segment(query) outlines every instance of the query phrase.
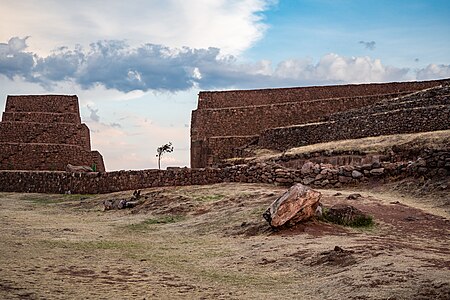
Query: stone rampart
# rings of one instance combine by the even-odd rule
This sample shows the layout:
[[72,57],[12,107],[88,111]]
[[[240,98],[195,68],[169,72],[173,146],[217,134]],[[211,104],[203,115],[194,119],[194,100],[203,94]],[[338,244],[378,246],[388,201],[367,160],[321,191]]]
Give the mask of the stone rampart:
[[278,104],[264,105],[234,108],[212,109],[201,109],[192,112],[192,128],[194,128],[191,135],[193,139],[200,139],[212,137],[229,136],[257,135],[269,128],[282,127],[324,120],[326,116],[338,112],[367,106],[382,100],[393,98],[399,96],[399,93],[379,95],[342,98],[335,98],[316,100],[312,100],[301,102],[291,102]]
[[0,192],[66,193],[95,194],[164,186],[201,185],[225,182],[262,183],[290,186],[295,183],[301,183],[315,187],[336,188],[347,185],[357,185],[369,182],[382,182],[401,179],[410,176],[421,176],[428,178],[450,176],[450,153],[446,151],[424,151],[416,161],[408,162],[376,162],[353,166],[341,166],[308,162],[304,163],[300,168],[290,169],[277,164],[260,163],[252,165],[237,165],[223,168],[199,169],[178,168],[167,170],[150,170],[80,173],[37,171],[0,171]]
[[332,98],[345,98],[361,96],[384,94],[412,92],[436,86],[441,84],[447,80],[433,80],[435,81],[409,82],[378,83],[326,86],[298,87],[292,88],[279,88],[271,89],[249,90],[220,91],[204,92],[199,92],[198,109],[215,108],[239,107],[290,102],[294,102]]
[[0,169],[9,170],[66,170],[66,164],[91,166],[95,163],[98,171],[105,171],[102,155],[96,151],[91,151],[90,136],[88,127],[81,123],[77,96],[53,95],[29,95],[25,96],[7,96],[6,109],[0,123]]
[[25,144],[19,143],[0,143],[0,170],[66,170],[67,164],[88,166],[97,165],[97,170],[101,171],[105,171],[103,160],[100,154],[96,151],[87,150],[75,145],[63,144],[35,144],[29,143]]
[[15,143],[33,143],[56,144],[64,144],[77,145],[81,147],[85,150],[91,150],[89,128],[84,124],[56,123],[15,122],[0,122],[0,143],[4,142]]
[[7,99],[5,111],[10,112],[35,112],[58,113],[75,113],[79,116],[78,97],[74,95],[27,95],[13,96],[9,95]]
[[2,118],[2,122],[25,122],[48,123],[69,123],[80,124],[81,120],[79,115],[74,113],[56,113],[34,112],[4,112]]
[[281,150],[313,144],[334,141],[384,135],[401,134],[423,132],[450,129],[450,86],[429,90],[396,99],[395,101],[387,102],[362,109],[345,112],[329,116],[330,121],[307,124],[295,126],[269,129],[260,135],[259,146],[263,148]]
[[259,144],[262,148],[273,149],[282,151],[291,148],[326,142],[384,135],[402,134],[442,130],[450,129],[450,124],[446,122],[441,122],[444,120],[450,120],[450,107],[442,105],[423,108],[401,110],[363,117],[357,117],[340,122],[336,121],[324,122],[288,127],[270,129],[263,133],[259,140]]
[[[389,107],[394,110],[411,109],[418,105],[413,101],[401,103],[396,102],[396,98],[426,89],[449,84],[449,79],[432,81],[331,86],[240,91],[204,92],[199,93],[198,109],[192,112],[191,131],[191,167],[200,167],[213,166],[215,161],[222,158],[230,158],[242,144],[238,142],[237,137],[246,136],[265,135],[264,140],[260,138],[262,146],[270,144],[270,149],[281,149],[276,144],[274,137],[285,138],[282,134],[275,135],[273,128],[294,126],[303,124],[332,121],[340,117],[333,117],[334,114],[344,113],[358,109],[373,107],[377,105]],[[436,105],[447,102],[448,96],[444,96],[433,103],[434,99],[428,99],[428,105]],[[226,141],[225,137],[236,137],[236,144],[230,139],[225,143],[220,143],[216,141]],[[314,131],[320,135],[326,129]],[[403,129],[398,132],[412,132],[413,131]],[[389,105],[390,101],[395,102],[397,106]],[[282,129],[287,133],[291,129]],[[351,118],[348,113],[345,118]],[[395,133],[393,129],[389,134]],[[380,111],[386,110],[381,107]]]

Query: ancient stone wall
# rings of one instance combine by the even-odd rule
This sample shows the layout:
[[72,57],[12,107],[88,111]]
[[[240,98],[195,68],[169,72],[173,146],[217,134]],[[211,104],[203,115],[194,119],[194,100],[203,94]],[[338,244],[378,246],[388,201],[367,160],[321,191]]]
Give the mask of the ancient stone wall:
[[335,98],[346,98],[360,96],[412,92],[439,85],[441,84],[442,80],[436,80],[434,81],[412,82],[400,82],[372,84],[357,84],[345,85],[283,88],[252,90],[219,91],[207,92],[199,92],[198,109],[239,107],[290,102],[306,101],[311,100]]
[[91,166],[95,164],[100,172],[105,170],[102,156],[96,151],[91,151],[90,136],[88,127],[81,123],[78,105],[78,98],[74,96],[54,95],[29,95],[25,96],[7,96],[6,109],[0,123],[0,169],[7,170],[65,170],[67,164]]
[[75,113],[57,113],[35,112],[4,112],[2,118],[2,122],[25,122],[48,123],[82,123],[79,115]]
[[7,99],[5,111],[8,112],[34,112],[57,113],[74,113],[79,116],[78,96],[72,95],[21,95],[19,96],[8,96]]
[[90,142],[89,128],[84,124],[58,123],[46,123],[24,122],[0,122],[0,143],[4,142],[15,143],[20,143],[24,144],[31,143],[58,144],[67,144],[80,146],[85,150],[90,150],[91,147]]
[[394,103],[386,103],[348,112],[330,116],[330,121],[287,127],[269,129],[260,135],[259,144],[262,148],[281,150],[318,143],[383,135],[401,134],[423,132],[450,129],[450,87],[441,87],[397,99]]
[[[200,92],[198,102],[198,109],[192,112],[191,131],[191,167],[201,167],[212,166],[219,158],[230,158],[237,148],[241,147],[243,143],[234,144],[232,136],[236,142],[241,141],[240,137],[260,135],[264,131],[265,141],[260,145],[265,145],[269,143],[275,144],[275,141],[267,137],[271,128],[284,127],[309,123],[330,121],[332,115],[340,112],[344,113],[355,109],[368,107],[378,103],[386,103],[398,97],[436,86],[448,84],[450,80],[436,80],[436,81],[370,84],[296,88],[241,91]],[[416,105],[412,102],[400,104],[397,109],[411,108]],[[270,149],[278,149],[279,147],[271,145]],[[282,135],[277,135],[278,139]],[[215,140],[210,142],[210,138]]]
[[383,182],[400,179],[409,176],[421,176],[428,178],[450,176],[450,151],[435,151],[429,150],[420,154],[420,158],[414,161],[406,162],[376,162],[353,166],[346,165],[342,166],[327,164],[320,164],[308,161],[299,168],[292,169],[276,164],[261,163],[250,165],[238,165],[222,168],[197,169],[177,168],[166,170],[152,170],[105,172],[79,173],[40,171],[0,171],[0,192],[7,192],[68,193],[92,194],[113,192],[163,186],[199,185],[226,182],[264,183],[289,186],[295,183],[301,183],[315,187],[336,188],[347,185],[357,185],[369,182]]
[[198,139],[225,136],[234,136],[257,135],[269,128],[282,127],[324,120],[326,116],[338,112],[367,106],[382,100],[396,97],[400,94],[390,94],[341,98],[335,98],[276,104],[263,105],[217,109],[201,109],[192,112],[192,126],[195,130],[192,131],[192,139]]
[[62,144],[44,144],[0,143],[0,170],[66,170],[67,164],[92,166],[92,164],[96,164],[98,171],[105,171],[103,160],[97,151],[86,150],[76,145]]

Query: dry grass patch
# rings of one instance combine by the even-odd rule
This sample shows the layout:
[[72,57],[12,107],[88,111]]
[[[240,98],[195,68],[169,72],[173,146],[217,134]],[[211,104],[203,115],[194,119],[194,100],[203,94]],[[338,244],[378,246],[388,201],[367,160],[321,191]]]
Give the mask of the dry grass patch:
[[[437,150],[448,149],[450,142],[450,130],[443,130],[430,132],[407,134],[390,135],[375,137],[370,137],[358,139],[337,141],[317,144],[294,148],[289,149],[283,153],[265,149],[256,149],[253,157],[246,158],[242,161],[261,161],[277,159],[283,156],[286,157],[317,152],[356,152],[369,154],[374,153],[387,153],[394,149],[397,150],[406,150],[410,151],[426,149],[433,149]],[[228,160],[231,162],[241,160],[238,158]]]

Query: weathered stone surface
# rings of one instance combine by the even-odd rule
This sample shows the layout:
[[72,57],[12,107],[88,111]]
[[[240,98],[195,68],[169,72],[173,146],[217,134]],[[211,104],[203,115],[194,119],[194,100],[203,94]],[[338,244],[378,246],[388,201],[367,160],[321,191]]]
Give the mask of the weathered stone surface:
[[78,172],[93,172],[93,169],[91,167],[87,166],[76,166],[69,164],[66,167],[66,171],[69,172],[73,172],[71,173]]
[[352,177],[356,179],[358,179],[364,176],[363,175],[361,172],[355,170],[353,171],[352,172]]
[[280,197],[273,202],[262,216],[270,223],[271,227],[277,228],[286,225],[293,225],[297,223],[308,219],[314,216],[316,210],[319,205],[319,201],[321,197],[321,193],[301,184],[297,184],[293,186]]
[[349,195],[348,194],[347,199],[352,200],[358,199],[358,198],[362,197],[362,195],[358,193],[354,193]]
[[303,184],[305,185],[309,185],[315,181],[315,178],[308,177],[303,179]]
[[340,183],[347,183],[351,181],[351,178],[349,177],[343,176],[339,176],[338,179]]
[[375,176],[379,176],[383,174],[384,172],[384,168],[374,168],[376,169],[372,169],[370,172],[370,174],[374,175]]
[[[8,96],[5,109],[0,126],[0,170],[25,170],[48,171],[65,171],[67,164],[95,166],[96,171],[105,172],[103,159],[98,151],[91,151],[89,127],[81,123],[77,96],[59,95],[29,95],[27,96]],[[89,170],[79,169],[71,172],[84,172]]]

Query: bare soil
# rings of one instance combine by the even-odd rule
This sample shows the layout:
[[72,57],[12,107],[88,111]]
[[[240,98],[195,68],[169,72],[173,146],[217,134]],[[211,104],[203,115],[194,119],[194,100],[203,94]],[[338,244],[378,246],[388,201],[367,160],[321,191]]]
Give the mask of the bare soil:
[[[130,210],[102,211],[102,200],[132,197],[132,191],[101,195],[59,195],[0,193],[0,299],[450,299],[450,215],[448,209],[448,190],[426,197],[413,196],[391,186],[379,187],[362,190],[321,190],[324,204],[348,203],[373,216],[376,225],[366,228],[349,228],[314,220],[280,231],[273,231],[262,218],[262,213],[286,188],[267,185],[230,183],[202,186],[155,188],[143,190],[141,204]],[[362,197],[352,200],[346,199],[350,193],[360,193]]]

